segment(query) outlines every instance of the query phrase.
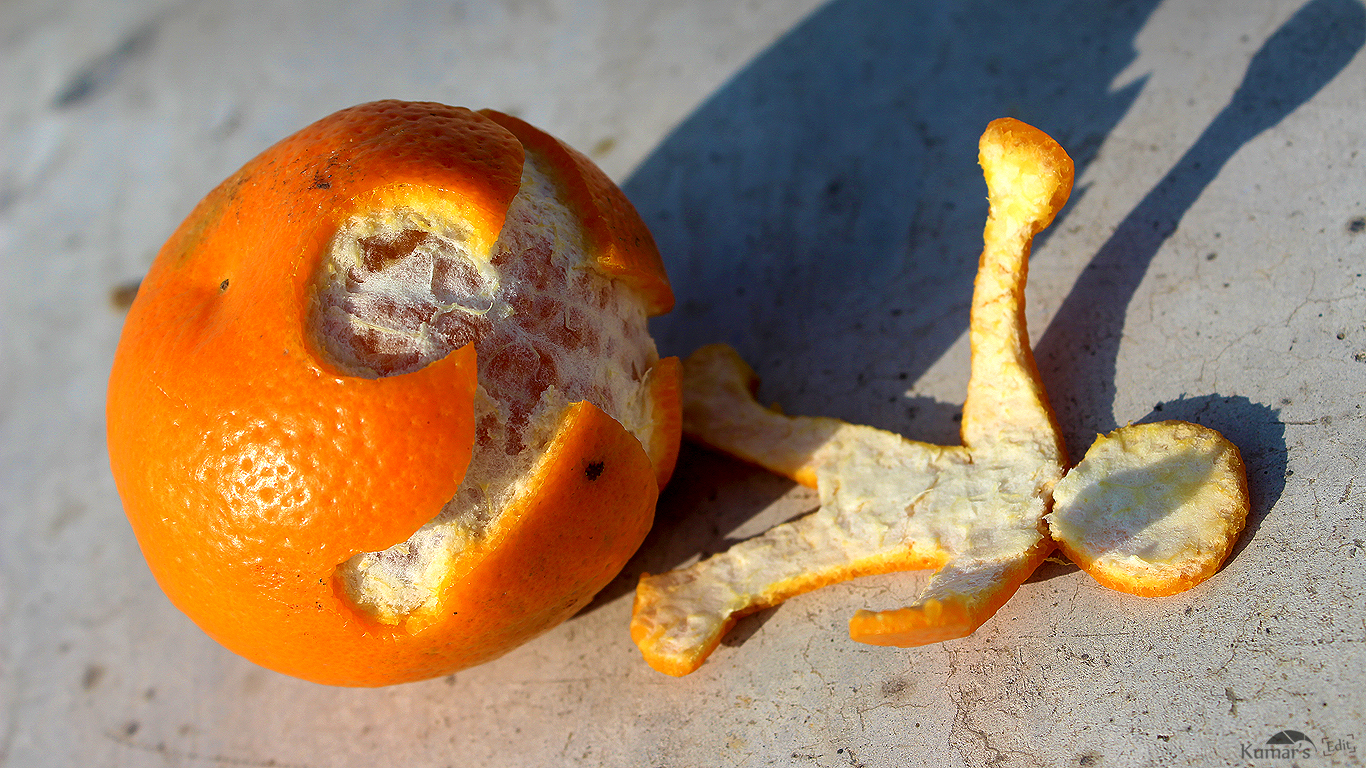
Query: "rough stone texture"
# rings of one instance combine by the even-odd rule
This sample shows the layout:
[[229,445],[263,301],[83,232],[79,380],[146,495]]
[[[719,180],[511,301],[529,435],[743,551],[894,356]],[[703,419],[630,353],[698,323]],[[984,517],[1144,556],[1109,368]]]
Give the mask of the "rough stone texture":
[[[1313,738],[1305,765],[1354,765],[1366,760],[1366,483],[1366,319],[1365,8],[1356,0],[1120,0],[1116,3],[856,0],[353,3],[9,1],[0,10],[0,520],[0,765],[245,766],[459,765],[764,766],[1282,765],[1244,754],[1286,728]],[[1034,255],[1029,314],[1042,371],[1075,460],[1094,434],[1131,421],[1184,417],[1222,430],[1241,447],[1250,469],[1255,514],[1230,564],[1207,584],[1168,599],[1141,599],[1104,590],[1068,563],[1050,562],[982,629],[969,638],[906,651],[856,645],[843,627],[855,607],[893,608],[916,593],[922,574],[882,576],[815,592],[743,621],[701,671],[676,681],[647,669],[625,633],[635,576],[688,562],[815,506],[812,492],[698,449],[686,449],[649,541],[618,580],[582,615],[495,663],[430,682],[378,690],[327,689],[266,672],[217,647],[165,600],[143,564],[110,481],[103,437],[103,390],[123,312],[113,303],[200,195],[266,145],[329,111],[376,97],[425,98],[515,112],[592,154],[626,189],[656,233],[675,283],[679,308],[653,326],[666,354],[727,340],[766,378],[762,396],[793,413],[836,416],[937,442],[953,441],[967,374],[966,316],[986,202],[974,142],[991,117],[1014,115],[1051,132],[1077,159],[1079,190]]]

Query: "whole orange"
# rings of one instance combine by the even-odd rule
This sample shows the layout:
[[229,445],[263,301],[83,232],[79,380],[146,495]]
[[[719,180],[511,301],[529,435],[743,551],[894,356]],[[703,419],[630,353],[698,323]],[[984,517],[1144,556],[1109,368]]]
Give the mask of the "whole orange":
[[223,645],[271,669],[330,685],[381,685],[436,676],[495,658],[574,614],[618,572],[642,541],[677,454],[680,426],[678,361],[658,358],[644,321],[672,307],[672,294],[652,237],[620,190],[584,156],[514,117],[432,104],[390,101],[348,108],[301,130],[249,162],[202,200],[158,254],[129,311],[108,384],[107,421],[111,467],[126,511],[152,573],[173,602]]

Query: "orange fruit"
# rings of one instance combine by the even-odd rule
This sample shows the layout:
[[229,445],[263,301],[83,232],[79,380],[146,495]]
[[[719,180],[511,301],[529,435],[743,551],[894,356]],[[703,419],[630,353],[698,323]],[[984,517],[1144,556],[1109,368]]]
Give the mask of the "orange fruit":
[[520,119],[434,104],[390,101],[348,108],[301,130],[249,162],[202,200],[158,254],[129,311],[108,384],[107,421],[111,467],[127,514],[151,570],[170,599],[210,635],[235,652],[278,671],[329,685],[381,685],[436,676],[495,658],[572,615],[616,574],[643,540],[676,457],[681,422],[678,360],[658,358],[645,318],[671,308],[672,294],[652,237],[620,190],[586,158]]

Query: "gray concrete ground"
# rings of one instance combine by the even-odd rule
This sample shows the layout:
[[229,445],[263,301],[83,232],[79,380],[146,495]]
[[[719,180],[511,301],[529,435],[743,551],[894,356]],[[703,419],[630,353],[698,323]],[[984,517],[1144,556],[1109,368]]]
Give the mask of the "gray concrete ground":
[[[1281,730],[1307,735],[1298,765],[1355,765],[1366,759],[1366,482],[1359,466],[1366,451],[1366,9],[1356,0],[1122,0],[1116,3],[856,0],[646,0],[295,3],[9,0],[0,6],[0,765],[13,766],[352,766],[371,765],[798,766],[1291,765],[1257,750]],[[931,441],[953,442],[967,374],[966,313],[985,207],[974,142],[990,118],[1013,115],[1051,132],[1077,159],[1078,192],[1033,257],[1028,311],[1041,369],[1075,458],[1095,434],[1128,422],[1180,416],[1223,430],[1246,456],[1255,509],[1232,561],[1213,580],[1173,598],[1143,599],[1107,591],[1066,562],[1048,562],[993,619],[969,638],[913,649],[878,649],[849,642],[843,626],[856,607],[895,608],[917,593],[923,574],[877,577],[821,590],[744,620],[701,671],[677,680],[646,668],[626,633],[635,577],[686,563],[815,506],[811,491],[699,449],[687,448],[649,540],[624,572],[585,613],[496,662],[443,679],[378,690],[329,689],[267,672],[218,647],[169,604],[152,580],[119,507],[103,443],[103,390],[123,315],[110,293],[140,277],[167,234],[210,187],[274,140],[339,107],[388,96],[511,110],[590,153],[627,190],[662,245],[679,306],[653,326],[663,351],[675,355],[718,339],[736,345],[765,378],[762,396],[793,413],[833,415]]]

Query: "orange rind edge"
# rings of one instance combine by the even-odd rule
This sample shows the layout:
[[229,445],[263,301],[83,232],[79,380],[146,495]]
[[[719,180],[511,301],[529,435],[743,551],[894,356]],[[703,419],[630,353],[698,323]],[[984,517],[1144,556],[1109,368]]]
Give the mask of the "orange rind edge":
[[[1246,469],[1238,447],[1216,430],[1189,422],[1172,420],[1121,427],[1096,439],[1085,456],[1056,487],[1054,508],[1046,518],[1051,535],[1063,553],[1104,587],[1138,596],[1163,597],[1189,590],[1215,575],[1229,558],[1245,526],[1251,508]],[[1138,480],[1151,478],[1157,481],[1141,485],[1149,492],[1136,500],[1131,493]],[[1108,461],[1118,468],[1098,470],[1096,465]],[[1113,480],[1123,474],[1123,483]]]

